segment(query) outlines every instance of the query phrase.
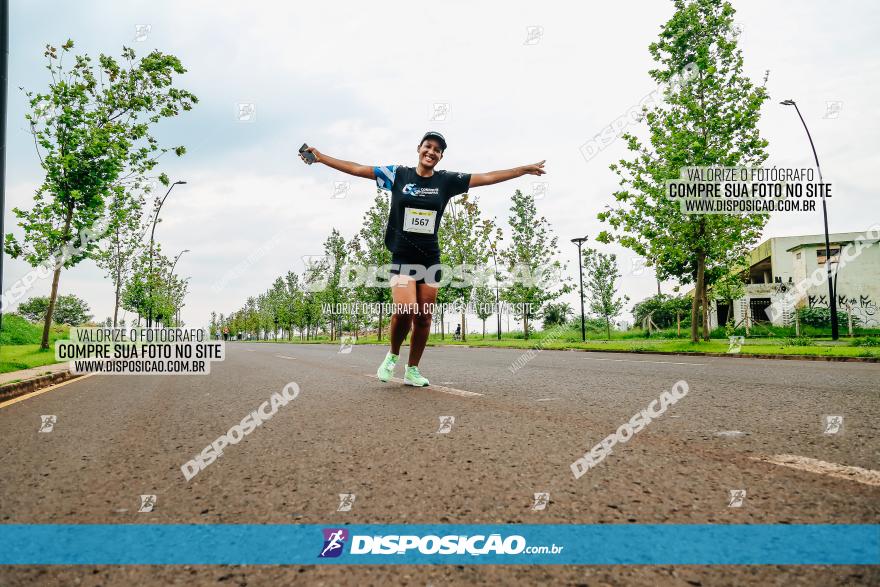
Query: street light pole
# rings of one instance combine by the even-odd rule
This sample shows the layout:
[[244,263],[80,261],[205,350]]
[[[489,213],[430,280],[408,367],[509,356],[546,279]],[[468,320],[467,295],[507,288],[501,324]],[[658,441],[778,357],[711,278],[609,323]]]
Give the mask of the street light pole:
[[148,327],[152,327],[153,315],[153,299],[152,295],[153,265],[153,255],[155,230],[161,208],[167,198],[176,184],[182,185],[188,183],[185,181],[177,181],[172,183],[165,195],[160,201],[155,213],[151,231],[149,254],[150,258],[149,262],[148,287],[149,292]]
[[[9,24],[9,0],[0,0],[0,50],[0,290],[2,290],[3,264],[4,250],[3,246],[5,203],[6,140],[7,90],[8,68]],[[2,327],[3,308],[0,303],[0,327]]]
[[576,244],[578,248],[579,283],[581,316],[581,320],[582,342],[585,342],[585,322],[584,303],[583,286],[582,263],[582,245],[589,237],[583,237],[571,239],[571,242]]
[[[832,335],[832,340],[838,340],[839,336],[839,330],[837,308],[836,289],[833,282],[832,275],[832,262],[830,248],[830,242],[826,201],[825,195],[823,186],[822,197],[822,202],[826,256],[826,263],[830,303],[829,305],[831,317]],[[805,130],[812,149],[820,180],[820,184],[823,183],[822,175],[816,150],[808,128],[794,100],[788,99],[779,103],[788,106],[794,106]]]
[[501,314],[499,294],[497,263],[496,252],[493,244],[492,253],[495,272],[494,278],[495,284],[496,311],[497,323],[497,339],[501,341]]

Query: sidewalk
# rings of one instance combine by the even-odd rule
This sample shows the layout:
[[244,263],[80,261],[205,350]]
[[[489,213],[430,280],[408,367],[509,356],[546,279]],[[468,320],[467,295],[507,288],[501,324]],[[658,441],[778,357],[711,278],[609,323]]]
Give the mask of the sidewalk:
[[0,374],[0,386],[13,381],[23,381],[47,374],[53,374],[69,370],[70,361],[58,363],[31,368],[23,370],[5,373]]

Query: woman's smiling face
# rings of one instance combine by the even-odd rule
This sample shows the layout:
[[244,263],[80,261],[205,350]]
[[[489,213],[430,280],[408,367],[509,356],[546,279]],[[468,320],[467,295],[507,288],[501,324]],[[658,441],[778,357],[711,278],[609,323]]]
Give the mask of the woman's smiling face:
[[443,152],[439,141],[433,138],[427,138],[420,144],[417,150],[419,157],[419,163],[424,167],[432,170],[442,158]]

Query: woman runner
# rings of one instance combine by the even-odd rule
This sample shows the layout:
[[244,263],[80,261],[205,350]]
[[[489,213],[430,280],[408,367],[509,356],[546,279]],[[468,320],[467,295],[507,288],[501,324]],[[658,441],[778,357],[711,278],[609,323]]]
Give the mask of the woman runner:
[[[402,344],[412,327],[409,355],[404,380],[407,385],[426,386],[430,383],[419,371],[418,366],[429,336],[433,309],[440,280],[440,251],[437,234],[445,207],[452,197],[465,193],[471,188],[499,183],[528,174],[540,176],[544,174],[544,161],[511,169],[475,174],[435,170],[448,145],[440,132],[428,131],[417,146],[418,160],[416,168],[393,165],[369,166],[333,158],[312,147],[307,148],[317,162],[354,176],[375,180],[379,188],[391,192],[390,211],[385,233],[385,245],[392,254],[391,285],[394,310],[390,326],[390,349],[377,372],[377,378],[386,383],[393,375]],[[304,153],[299,156],[308,163]]]

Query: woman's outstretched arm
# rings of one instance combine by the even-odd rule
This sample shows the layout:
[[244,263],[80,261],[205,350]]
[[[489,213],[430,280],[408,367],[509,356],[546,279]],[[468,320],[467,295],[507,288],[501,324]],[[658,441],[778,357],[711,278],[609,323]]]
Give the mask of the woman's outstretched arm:
[[[371,166],[363,165],[348,161],[337,159],[325,154],[320,153],[315,147],[310,147],[306,150],[310,152],[315,156],[317,162],[322,163],[332,168],[354,176],[375,180],[374,168]],[[305,161],[304,157],[300,152],[300,157]]]
[[536,164],[526,165],[506,170],[495,171],[484,173],[472,174],[469,183],[470,188],[494,184],[520,177],[527,174],[536,175],[540,176],[546,173],[543,167],[546,160],[543,160]]

